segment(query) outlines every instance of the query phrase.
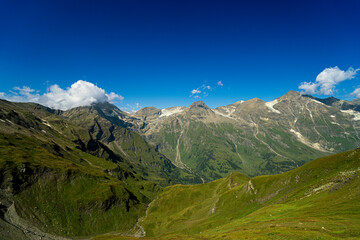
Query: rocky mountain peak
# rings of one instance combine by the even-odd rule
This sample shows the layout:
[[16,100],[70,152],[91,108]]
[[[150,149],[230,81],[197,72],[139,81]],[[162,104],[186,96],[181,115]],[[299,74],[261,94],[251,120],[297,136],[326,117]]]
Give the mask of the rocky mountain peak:
[[284,95],[279,98],[279,100],[286,100],[297,99],[301,97],[301,93],[296,91],[291,90]]
[[103,114],[107,116],[115,117],[119,117],[124,118],[127,116],[127,113],[126,113],[121,110],[116,106],[108,102],[99,102],[91,104],[91,107],[101,114]]
[[200,117],[204,117],[205,115],[214,114],[212,110],[202,101],[198,101],[193,103],[184,111],[187,115],[188,114]]
[[160,115],[161,111],[161,110],[154,107],[145,107],[139,110],[135,113],[135,116],[139,116],[139,117],[143,116],[148,117],[146,116]]
[[253,98],[253,99],[248,100],[243,103],[242,105],[247,106],[253,106],[262,105],[266,102],[261,99],[257,98]]
[[231,105],[238,105],[243,103],[244,101],[245,100],[240,100],[236,102]]
[[193,102],[189,107],[189,109],[195,108],[199,108],[210,109],[203,101],[196,101],[198,102]]

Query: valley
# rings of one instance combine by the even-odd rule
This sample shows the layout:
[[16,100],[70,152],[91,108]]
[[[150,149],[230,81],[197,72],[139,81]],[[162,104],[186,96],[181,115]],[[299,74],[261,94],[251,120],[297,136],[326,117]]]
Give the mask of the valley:
[[[148,209],[146,216],[138,223],[144,227],[146,234],[146,239],[344,239],[357,239],[359,235],[360,214],[359,210],[360,150],[355,150],[320,158],[283,174],[262,176],[251,178],[235,172],[227,177],[209,183],[189,186],[178,185],[166,187],[152,203]],[[115,236],[99,236],[94,239],[134,239],[129,237]]]
[[100,0],[14,0],[0,1],[0,240],[318,240],[360,240],[360,30],[360,0],[300,1],[278,0],[235,1]]
[[56,110],[32,103],[16,103],[0,99],[0,239],[137,239],[133,236],[151,239],[274,239],[284,238],[299,239],[317,237],[321,239],[355,238],[359,236],[359,189],[360,165],[358,103],[345,101],[333,98],[319,99],[291,91],[285,95],[270,102],[253,99],[211,109],[203,101],[195,102],[188,107],[174,107],[162,110],[151,107],[144,108],[135,113],[128,113],[107,102],[93,104],[64,111]]

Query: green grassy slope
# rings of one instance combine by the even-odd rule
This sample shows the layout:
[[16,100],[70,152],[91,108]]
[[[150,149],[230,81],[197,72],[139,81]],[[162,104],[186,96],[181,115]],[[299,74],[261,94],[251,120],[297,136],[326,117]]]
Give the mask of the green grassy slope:
[[[262,133],[255,136],[251,131],[256,131],[252,128],[242,130],[243,127],[235,124],[221,123],[214,124],[204,123],[200,121],[189,121],[181,127],[170,123],[162,133],[154,136],[155,141],[169,143],[159,150],[171,159],[176,159],[177,139],[179,139],[179,152],[182,162],[199,174],[208,181],[227,176],[230,172],[241,172],[250,176],[254,176],[266,174],[273,174],[288,171],[297,167],[317,157],[329,154],[310,148],[302,143],[295,140],[285,127],[280,126],[268,128],[268,126],[259,124],[259,128]],[[268,143],[275,153],[271,151],[263,142]]]
[[[78,154],[87,159],[86,164],[72,160],[57,156],[44,149],[45,143],[39,147],[40,142],[36,142],[28,137],[19,135],[14,136],[2,134],[0,140],[0,166],[1,188],[11,192],[17,213],[31,224],[43,230],[57,235],[74,236],[85,236],[117,230],[124,231],[130,229],[135,223],[137,219],[144,211],[147,205],[159,189],[155,184],[142,181],[140,177],[133,176],[121,181],[116,175],[117,164],[106,164],[109,169],[109,173],[104,172],[101,165],[94,165],[100,160],[88,154]],[[109,174],[113,169],[115,174]],[[92,163],[89,167],[88,162]]]
[[[183,186],[179,185],[167,187],[151,204],[146,215],[140,222],[146,232],[146,236],[163,239],[337,239],[341,238],[358,239],[360,234],[360,149],[320,158],[291,171],[282,174],[269,176],[261,176],[250,179],[240,174],[232,174],[228,177],[204,184],[191,186]],[[98,239],[122,239],[123,237],[107,237],[103,236]]]
[[[0,117],[0,218],[4,218],[5,211],[14,203],[17,214],[29,225],[34,226],[41,230],[55,235],[75,237],[92,235],[114,231],[127,232],[131,230],[139,217],[143,215],[149,202],[163,189],[153,182],[146,181],[144,177],[133,170],[130,163],[120,157],[114,158],[113,153],[91,138],[86,129],[74,125],[58,117],[43,107],[35,104],[16,104],[1,100]],[[86,143],[93,142],[97,148],[92,147],[79,145],[79,139]],[[100,152],[107,160],[90,154],[94,150]],[[15,221],[13,225],[19,225]]]

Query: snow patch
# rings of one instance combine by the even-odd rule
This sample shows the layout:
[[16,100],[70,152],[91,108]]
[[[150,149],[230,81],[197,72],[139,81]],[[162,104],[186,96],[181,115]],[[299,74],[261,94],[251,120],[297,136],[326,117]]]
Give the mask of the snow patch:
[[223,111],[224,109],[227,114],[227,115],[231,115],[234,111],[235,113],[236,107],[234,106],[230,106],[226,107],[222,107]]
[[216,109],[212,109],[212,111],[216,114],[229,118],[233,119],[233,117],[231,117],[231,115],[235,110],[230,113],[226,114],[224,114],[217,110]]
[[[245,100],[241,100],[234,103],[235,104],[242,104],[244,101]],[[230,106],[233,107],[235,108],[235,106]]]
[[1,122],[5,122],[5,120],[1,119],[0,120]]
[[270,102],[266,102],[265,104],[271,111],[276,113],[281,114],[281,112],[273,108],[275,107],[272,107],[278,103],[278,100],[276,99]]
[[319,104],[321,104],[325,106],[327,106],[327,105],[321,102],[314,99],[312,99],[310,100]]
[[166,117],[170,116],[174,114],[180,113],[184,111],[184,107],[170,107],[172,108],[162,109],[161,112],[161,116],[159,117]]
[[43,124],[51,128],[53,127],[45,120],[41,119],[42,123]]
[[348,114],[353,115],[353,120],[356,121],[360,121],[360,112],[359,112],[352,110],[341,110],[341,112]]
[[316,149],[320,151],[326,152],[326,150],[322,148],[320,144],[318,143],[312,143],[305,137],[299,132],[298,132],[293,129],[291,129],[290,132],[294,133],[296,137],[297,137],[299,141],[308,146],[312,148]]
[[330,115],[330,117],[335,118],[337,116],[333,115]]
[[331,124],[336,125],[342,126],[339,124],[340,123],[335,122],[331,122]]

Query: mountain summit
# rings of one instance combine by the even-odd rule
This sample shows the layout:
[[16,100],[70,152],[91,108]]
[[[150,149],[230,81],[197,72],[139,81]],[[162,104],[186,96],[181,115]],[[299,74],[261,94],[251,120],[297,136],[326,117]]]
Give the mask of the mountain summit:
[[189,107],[189,109],[198,108],[210,109],[209,108],[203,101],[196,101],[198,102],[193,102]]

